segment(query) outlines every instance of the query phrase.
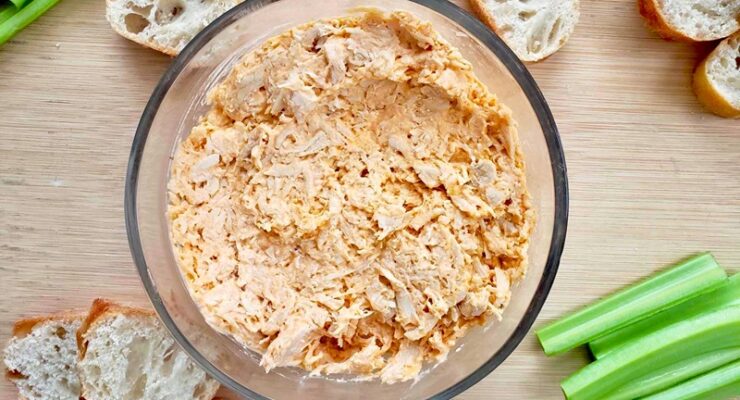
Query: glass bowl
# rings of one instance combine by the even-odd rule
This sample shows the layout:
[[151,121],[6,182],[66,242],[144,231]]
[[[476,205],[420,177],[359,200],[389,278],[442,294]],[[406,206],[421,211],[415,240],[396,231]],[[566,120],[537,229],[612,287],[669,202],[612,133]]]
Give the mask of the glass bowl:
[[[445,0],[280,0],[247,0],[218,19],[193,39],[174,61],[159,83],[145,108],[133,142],[126,179],[125,214],[131,251],[145,288],[161,320],[182,348],[209,373],[230,389],[247,398],[320,399],[450,398],[476,383],[503,362],[525,336],[545,301],[556,274],[565,239],[568,205],[566,169],[561,144],[553,118],[543,97],[532,77],[508,47],[484,25],[463,10]],[[512,298],[502,321],[469,331],[443,363],[426,368],[418,380],[390,385],[377,381],[357,381],[308,376],[305,371],[294,368],[279,368],[267,374],[258,364],[259,356],[212,329],[204,320],[190,295],[177,266],[168,233],[166,183],[174,150],[208,108],[206,93],[227,74],[231,67],[241,56],[267,39],[290,28],[313,20],[351,14],[357,6],[370,6],[385,10],[406,10],[427,21],[471,62],[479,79],[511,109],[518,124],[521,143],[526,163],[528,184],[537,214],[537,224],[531,239],[527,277],[513,290]]]

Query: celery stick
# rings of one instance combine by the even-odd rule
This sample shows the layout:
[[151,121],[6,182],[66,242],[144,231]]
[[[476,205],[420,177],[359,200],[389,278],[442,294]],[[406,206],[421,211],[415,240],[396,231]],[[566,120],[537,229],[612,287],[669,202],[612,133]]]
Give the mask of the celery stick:
[[18,12],[18,10],[14,5],[10,4],[5,4],[7,5],[0,6],[0,24],[1,24],[8,19],[14,15]]
[[630,325],[589,342],[589,347],[594,357],[598,359],[603,357],[615,349],[627,343],[638,339],[648,333],[655,331],[682,320],[691,318],[704,312],[735,304],[740,304],[740,274],[736,274],[727,280],[727,282],[715,290],[670,308],[643,320]]
[[716,262],[710,253],[702,253],[683,262],[642,282],[624,289],[580,310],[541,329],[536,334],[546,354],[551,355],[564,352],[647,317],[683,301],[719,286],[726,281],[726,273]]
[[740,360],[737,361],[680,384],[662,392],[643,398],[647,400],[688,400],[712,398],[729,398],[740,396]]
[[9,0],[15,7],[16,9],[20,9],[26,5],[30,0]]
[[731,306],[703,314],[689,320],[685,320],[649,334],[614,351],[608,356],[593,362],[569,377],[560,384],[568,400],[600,399],[629,383],[654,371],[662,369],[686,359],[717,350],[740,347],[740,306]]
[[14,15],[0,25],[0,46],[7,41],[24,28],[43,14],[61,0],[33,0]]
[[638,398],[667,389],[681,382],[699,375],[713,370],[736,360],[740,360],[740,347],[735,348],[723,349],[686,359],[662,369],[649,373],[645,376],[628,383],[616,391],[604,397],[603,400],[629,400]]

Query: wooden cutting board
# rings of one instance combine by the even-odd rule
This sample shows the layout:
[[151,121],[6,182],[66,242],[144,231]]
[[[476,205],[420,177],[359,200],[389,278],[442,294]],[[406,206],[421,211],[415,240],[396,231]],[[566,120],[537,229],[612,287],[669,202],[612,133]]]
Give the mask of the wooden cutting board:
[[[713,46],[664,42],[644,28],[633,0],[582,1],[582,20],[565,48],[544,62],[529,66],[550,104],[560,130],[568,162],[571,207],[567,242],[557,279],[536,327],[696,251],[711,250],[725,267],[736,272],[740,269],[740,120],[721,119],[705,112],[696,102],[690,88],[691,69]],[[13,321],[20,317],[74,307],[86,307],[94,296],[102,296],[141,305],[148,303],[129,255],[123,216],[124,174],[135,126],[153,87],[172,59],[115,36],[104,18],[104,2],[65,0],[0,49],[0,294],[0,341],[7,341]],[[531,333],[502,366],[459,397],[463,399],[561,399],[558,381],[585,363],[585,353],[579,352],[552,359],[544,357]],[[1,381],[0,399],[14,398],[11,384]]]

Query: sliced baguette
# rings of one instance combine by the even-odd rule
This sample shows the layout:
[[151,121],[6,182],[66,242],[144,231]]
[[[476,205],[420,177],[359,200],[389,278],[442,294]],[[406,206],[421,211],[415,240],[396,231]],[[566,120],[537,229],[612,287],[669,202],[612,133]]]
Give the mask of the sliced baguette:
[[133,41],[172,56],[177,55],[182,48],[198,33],[211,22],[237,4],[243,0],[106,0],[106,17],[113,28],[120,35]]
[[736,0],[638,0],[639,12],[644,18],[648,26],[663,38],[667,39],[693,42],[717,40],[729,36],[740,28],[738,20],[740,16],[740,1]]
[[18,388],[19,398],[29,400],[78,400],[80,396],[80,383],[77,375],[76,364],[78,355],[75,334],[85,317],[86,313],[73,311],[44,316],[20,320],[14,324],[13,335],[4,351],[4,362],[7,369],[5,374]]
[[207,375],[178,347],[152,311],[122,306],[105,300],[95,300],[87,318],[77,332],[77,341],[80,356],[78,368],[82,389],[82,396],[87,400],[132,400],[136,399],[157,400],[175,399],[182,400],[211,400],[219,387],[218,383]]
[[580,16],[579,5],[579,0],[470,0],[470,5],[477,16],[500,36],[522,61],[531,62],[542,60],[560,49],[567,41],[574,30]]
[[721,42],[699,65],[694,73],[693,86],[696,95],[700,103],[710,111],[720,116],[734,118],[740,117],[740,31]]

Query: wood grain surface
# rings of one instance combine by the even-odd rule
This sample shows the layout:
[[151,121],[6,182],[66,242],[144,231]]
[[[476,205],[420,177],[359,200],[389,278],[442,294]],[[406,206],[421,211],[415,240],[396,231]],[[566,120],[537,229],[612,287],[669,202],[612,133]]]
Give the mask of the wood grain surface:
[[[736,272],[740,266],[740,121],[717,118],[701,109],[690,90],[691,69],[713,46],[665,42],[644,28],[633,0],[584,0],[581,21],[566,47],[544,62],[529,66],[550,104],[561,133],[569,170],[571,207],[567,243],[556,282],[536,327],[694,252],[710,249],[727,269]],[[0,342],[8,339],[13,321],[24,316],[77,307],[86,307],[96,295],[142,305],[149,304],[129,256],[123,217],[124,174],[134,130],[149,95],[172,59],[117,37],[105,21],[103,0],[65,0],[0,49],[0,300]],[[586,362],[583,351],[551,359],[544,357],[531,333],[501,367],[459,397],[463,399],[561,399],[558,382]],[[11,384],[1,381],[0,399],[15,398]]]

